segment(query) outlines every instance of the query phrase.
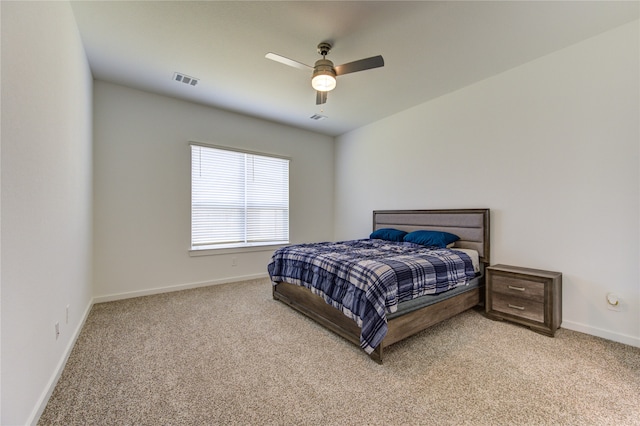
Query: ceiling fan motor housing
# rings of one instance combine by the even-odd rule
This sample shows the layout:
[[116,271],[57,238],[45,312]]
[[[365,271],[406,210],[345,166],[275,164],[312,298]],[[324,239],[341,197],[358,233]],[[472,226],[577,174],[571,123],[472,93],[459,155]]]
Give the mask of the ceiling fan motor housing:
[[325,59],[320,59],[315,62],[313,75],[314,77],[319,74],[324,74],[331,73],[335,78],[336,74],[332,61]]

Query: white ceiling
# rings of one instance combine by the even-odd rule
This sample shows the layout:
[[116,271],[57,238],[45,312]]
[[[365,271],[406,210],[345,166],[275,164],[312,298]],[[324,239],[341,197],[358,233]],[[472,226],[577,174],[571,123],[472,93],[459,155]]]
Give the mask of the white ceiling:
[[[336,136],[517,66],[638,18],[640,4],[636,1],[529,1],[467,1],[350,1],[198,1],[70,1],[93,74],[95,78]],[[309,65],[320,58],[315,49],[320,41],[331,41],[334,45],[329,57],[336,65],[380,54],[385,60],[384,67],[338,77],[337,89],[329,93],[326,105],[315,106],[315,93],[310,84],[311,74],[264,58],[267,52],[273,52]],[[173,81],[175,71],[198,78],[200,83],[194,87]],[[309,118],[316,113],[327,117],[324,121],[314,121]]]

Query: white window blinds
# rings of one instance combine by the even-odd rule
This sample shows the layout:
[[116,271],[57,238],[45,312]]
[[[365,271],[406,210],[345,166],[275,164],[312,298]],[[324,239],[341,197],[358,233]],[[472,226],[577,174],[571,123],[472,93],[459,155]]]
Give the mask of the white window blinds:
[[289,160],[286,159],[191,144],[192,158],[192,249],[240,247],[256,245],[289,243]]

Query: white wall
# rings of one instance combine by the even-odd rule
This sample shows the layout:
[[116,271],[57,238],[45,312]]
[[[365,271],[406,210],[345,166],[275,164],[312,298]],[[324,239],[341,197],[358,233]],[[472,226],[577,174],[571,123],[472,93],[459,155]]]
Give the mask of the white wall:
[[[331,239],[333,232],[333,138],[265,121],[103,82],[96,81],[94,87],[94,230],[95,234],[94,279],[96,301],[101,301],[266,275],[266,267],[274,248],[258,251],[196,257],[190,257],[190,148],[187,141],[198,141],[290,157],[290,235],[293,243]],[[237,266],[232,266],[232,258],[237,258]]]
[[[332,138],[102,82],[95,83],[95,141],[92,171],[92,81],[70,8],[66,2],[0,2],[2,34],[0,189],[0,323],[1,329],[0,424],[28,424],[38,419],[95,294],[98,300],[130,296],[263,275],[271,251],[189,258],[189,139],[291,156],[291,233],[293,242],[358,237],[370,233],[372,209],[392,208],[491,207],[493,261],[558,270],[564,273],[564,326],[640,346],[640,285],[638,268],[640,229],[638,21],[340,137],[335,148]],[[623,299],[622,312],[607,311],[603,294],[615,290]],[[92,204],[95,209],[95,247],[92,240]],[[55,340],[54,322],[60,322],[61,335]],[[70,305],[69,324],[65,320],[65,305]],[[95,269],[91,269],[92,248],[95,252]],[[239,266],[230,266],[234,256]]]
[[[492,263],[504,263],[563,272],[563,326],[640,347],[639,210],[640,188],[639,165],[639,25],[636,21],[504,73],[339,137],[336,143],[336,185],[335,234],[337,239],[363,236],[369,234],[373,209],[460,208],[490,207],[491,211]],[[615,292],[623,299],[620,313],[608,310],[604,299],[607,292]]]
[[[1,425],[19,425],[36,421],[45,404],[91,303],[91,167],[92,79],[69,4],[65,2],[2,2],[1,147],[1,277],[1,389]],[[60,335],[56,340],[54,322],[60,323]],[[68,304],[70,309],[67,324],[65,309]]]

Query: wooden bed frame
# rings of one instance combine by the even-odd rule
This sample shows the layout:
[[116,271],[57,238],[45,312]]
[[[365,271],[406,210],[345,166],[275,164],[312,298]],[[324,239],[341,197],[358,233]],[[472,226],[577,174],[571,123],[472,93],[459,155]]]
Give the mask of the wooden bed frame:
[[[461,239],[456,242],[456,247],[471,248],[478,251],[481,265],[481,270],[484,274],[484,267],[489,265],[490,244],[489,239],[490,209],[456,209],[454,210],[407,210],[373,211],[373,230],[384,228],[395,228],[409,232],[420,229],[441,230],[458,235]],[[382,363],[384,348],[442,321],[452,317],[477,305],[484,300],[484,277],[481,286],[431,305],[388,319],[388,331],[383,340],[370,356],[377,362]],[[273,298],[286,304],[309,317],[330,330],[359,346],[360,342],[360,327],[340,311],[327,304],[322,298],[311,293],[307,288],[284,282],[280,282],[273,286]]]

